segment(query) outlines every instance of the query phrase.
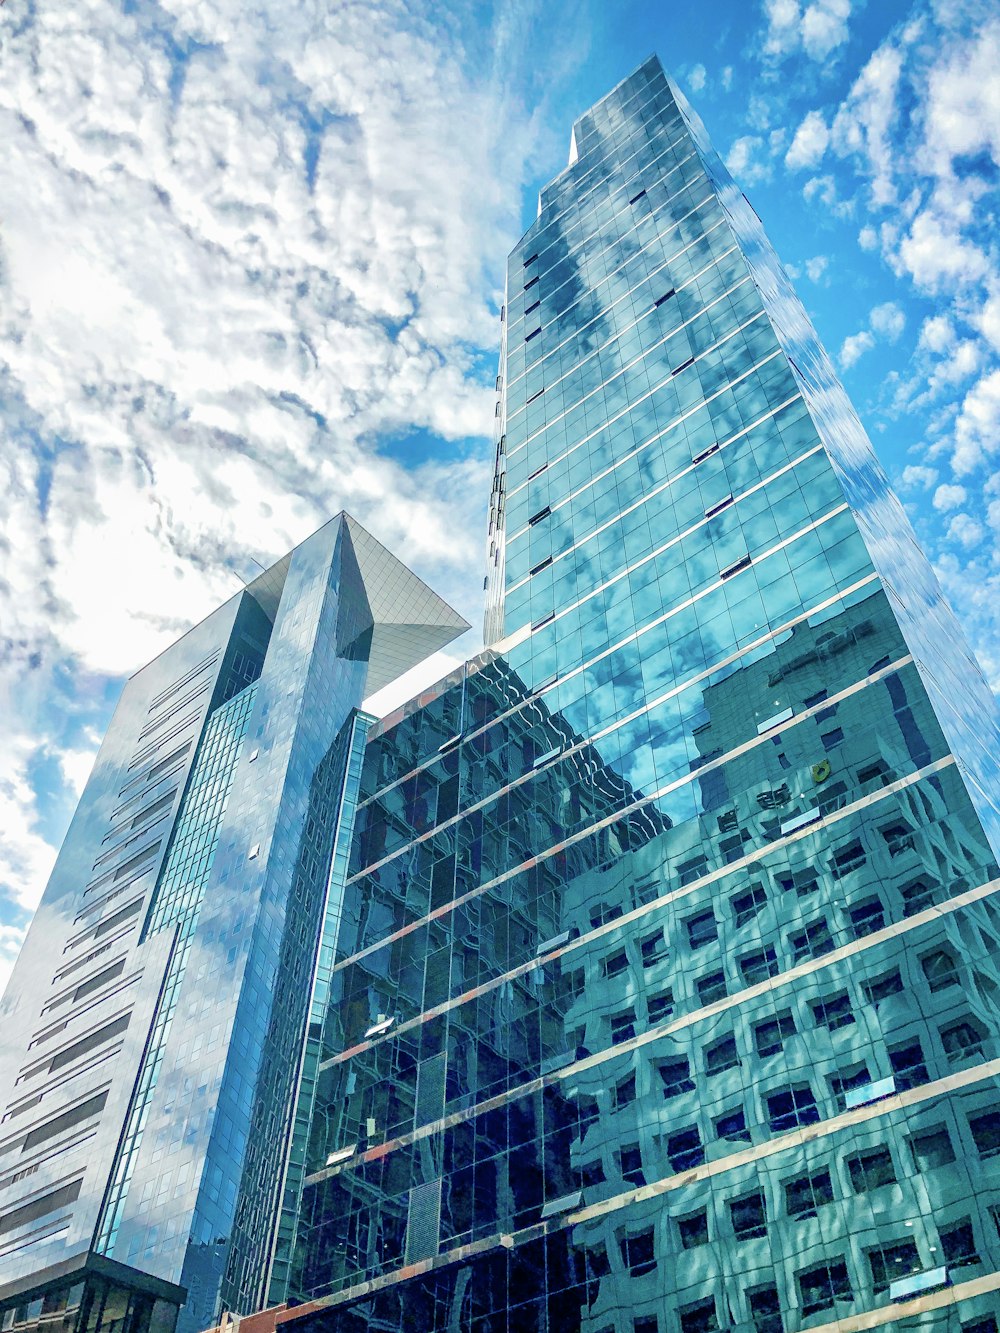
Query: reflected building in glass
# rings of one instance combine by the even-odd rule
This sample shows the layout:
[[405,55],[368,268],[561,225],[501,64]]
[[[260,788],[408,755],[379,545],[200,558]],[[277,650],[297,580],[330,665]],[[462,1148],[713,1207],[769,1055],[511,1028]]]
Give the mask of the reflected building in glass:
[[0,1320],[3,1329],[88,1333],[166,1333],[207,1327],[222,1309],[251,1309],[261,1304],[315,971],[317,942],[331,892],[331,863],[368,719],[356,712],[361,700],[467,628],[467,624],[350,517],[340,514],[129,679],[0,1007]]
[[542,191],[537,219],[508,260],[489,542],[487,651],[367,733],[351,851],[303,1082],[270,1286],[271,1323],[304,1333],[706,1333],[889,1328],[996,1333],[1000,1299],[1000,1072],[997,722],[994,702],[835,375],[750,206],[713,153],[700,123],[654,58],[574,124],[568,168]]

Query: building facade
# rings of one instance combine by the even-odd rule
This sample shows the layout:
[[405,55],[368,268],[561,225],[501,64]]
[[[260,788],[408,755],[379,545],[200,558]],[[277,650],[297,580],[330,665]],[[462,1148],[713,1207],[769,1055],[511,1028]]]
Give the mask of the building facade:
[[298,1166],[270,1279],[275,1323],[307,1333],[423,1330],[432,1333],[788,1333],[879,1328],[994,1333],[1000,1301],[1000,925],[996,706],[835,375],[757,220],[675,86],[651,59],[574,125],[569,167],[541,192],[537,219],[508,260],[490,530],[486,653],[367,732],[351,854],[313,1069],[299,1102]]
[[175,1326],[193,1331],[213,1323],[221,1308],[251,1309],[262,1303],[317,957],[320,928],[330,904],[330,863],[343,811],[342,794],[364,725],[360,701],[467,628],[467,624],[347,515],[337,516],[135,675],[127,684],[0,1007],[0,1310],[4,1329],[58,1327],[61,1333],[168,1333]]

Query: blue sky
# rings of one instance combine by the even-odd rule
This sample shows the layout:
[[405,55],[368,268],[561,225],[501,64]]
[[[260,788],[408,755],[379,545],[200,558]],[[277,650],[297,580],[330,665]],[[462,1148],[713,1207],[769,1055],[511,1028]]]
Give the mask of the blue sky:
[[534,215],[537,187],[565,165],[571,121],[654,50],[677,78],[760,215],[799,289],[992,681],[1000,684],[997,536],[1000,528],[1000,270],[995,241],[1000,143],[1000,5],[979,0],[706,0],[688,5],[558,0],[470,3],[190,0],[6,1],[0,13],[0,699],[7,735],[0,757],[0,987],[40,892],[124,677],[336,510],[345,506],[478,624],[499,312],[505,254]]

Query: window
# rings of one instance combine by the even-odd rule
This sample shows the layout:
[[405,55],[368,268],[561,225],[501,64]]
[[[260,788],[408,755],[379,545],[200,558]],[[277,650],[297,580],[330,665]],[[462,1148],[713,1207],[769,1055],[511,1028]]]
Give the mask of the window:
[[905,918],[914,915],[932,906],[938,896],[938,887],[934,882],[929,883],[924,880],[916,880],[901,888],[900,892],[904,905],[903,912]]
[[694,1089],[694,1084],[690,1077],[689,1062],[685,1056],[662,1064],[658,1068],[664,1087],[664,1098],[669,1099]]
[[720,1328],[717,1318],[714,1298],[708,1298],[683,1308],[679,1312],[681,1333],[712,1333]]
[[679,883],[683,886],[695,881],[707,870],[708,864],[707,858],[703,853],[697,856],[679,864],[677,870]]
[[953,1024],[941,1030],[941,1039],[948,1058],[953,1063],[974,1058],[981,1059],[983,1055],[983,1038],[981,1033],[971,1022],[963,1020]]
[[849,916],[851,923],[851,932],[854,938],[859,939],[884,928],[885,924],[884,906],[877,896],[849,908]]
[[898,822],[880,830],[881,835],[885,842],[890,855],[894,857],[906,850],[913,848],[913,830],[904,822]]
[[598,1158],[590,1162],[583,1163],[581,1170],[581,1179],[584,1190],[605,1182],[606,1178],[602,1160]]
[[627,971],[628,967],[628,960],[626,952],[623,950],[611,956],[604,961],[603,968],[605,975],[610,978],[616,977]]
[[998,1328],[996,1319],[992,1315],[988,1315],[984,1318],[978,1319],[972,1322],[961,1324],[960,1333],[998,1333]]
[[920,1271],[921,1265],[916,1244],[913,1240],[908,1239],[892,1244],[887,1244],[867,1251],[867,1257],[871,1270],[873,1288],[875,1292],[884,1291],[894,1281]]
[[863,866],[866,862],[866,854],[860,840],[855,839],[850,843],[834,851],[831,867],[834,878],[841,878]]
[[779,1294],[776,1286],[772,1285],[748,1293],[748,1302],[755,1333],[783,1333],[783,1325],[781,1316]]
[[895,1078],[896,1090],[901,1091],[918,1086],[929,1081],[929,1076],[920,1044],[918,1041],[889,1050],[890,1064]]
[[973,1227],[969,1217],[939,1232],[941,1245],[945,1260],[949,1269],[978,1263],[980,1259],[976,1248]]
[[851,1301],[853,1297],[846,1265],[843,1260],[834,1260],[797,1274],[803,1317],[818,1311],[832,1307],[837,1300]]
[[706,1157],[701,1142],[700,1133],[697,1127],[691,1127],[668,1137],[666,1147],[667,1155],[672,1167],[676,1171],[688,1170],[703,1163]]
[[661,1022],[668,1018],[673,1013],[674,1005],[673,991],[668,989],[661,993],[647,998],[647,1007],[649,1022],[653,1024]]
[[620,1170],[623,1179],[637,1185],[645,1184],[642,1162],[641,1151],[638,1143],[622,1148],[618,1153]]
[[785,1011],[774,1019],[756,1025],[754,1032],[755,1043],[758,1055],[765,1057],[780,1052],[785,1039],[795,1034],[795,1024],[790,1011]]
[[892,779],[890,771],[884,761],[878,760],[871,764],[862,767],[857,770],[857,778],[859,785],[863,788],[868,787],[872,790],[888,785]]
[[815,1023],[817,1027],[824,1026],[832,1031],[838,1028],[849,1025],[855,1022],[848,992],[842,992],[835,995],[823,998],[813,1003],[812,1008]]
[[738,1056],[735,1038],[731,1035],[718,1041],[705,1050],[705,1074],[710,1076],[728,1069],[739,1066],[740,1062]]
[[635,1318],[633,1322],[633,1333],[659,1333],[659,1324],[656,1315],[644,1316]]
[[870,1003],[875,1005],[888,998],[903,991],[903,985],[899,969],[895,969],[864,984],[864,990]]
[[831,950],[835,945],[825,918],[812,923],[803,931],[791,936],[794,960],[796,963],[808,958],[815,958]]
[[820,1118],[819,1113],[811,1087],[807,1084],[771,1093],[766,1099],[770,1126],[773,1132],[782,1132],[797,1126],[817,1123]]
[[725,974],[720,971],[706,975],[698,980],[697,987],[700,1003],[706,1006],[725,997],[727,993],[727,988]]
[[814,1216],[818,1208],[833,1201],[834,1197],[831,1173],[827,1168],[813,1174],[807,1175],[785,1183],[785,1204],[788,1215],[799,1220]]
[[652,1271],[656,1265],[654,1231],[650,1229],[634,1235],[625,1235],[619,1242],[623,1261],[631,1276],[640,1276]]
[[810,868],[787,875],[777,877],[777,883],[784,892],[794,891],[797,897],[806,897],[819,889],[819,882],[817,873]]
[[914,1162],[918,1170],[926,1171],[955,1162],[955,1154],[947,1128],[942,1125],[912,1136],[909,1141]]
[[745,1112],[740,1108],[724,1114],[716,1119],[713,1127],[718,1138],[736,1142],[747,1142],[751,1141],[751,1135],[747,1126]]
[[828,752],[835,748],[843,742],[845,738],[843,728],[837,727],[829,731],[821,734],[820,739],[824,749]]
[[682,1248],[686,1249],[695,1248],[709,1241],[708,1217],[706,1208],[683,1218],[679,1218],[677,1222]]
[[754,884],[748,891],[734,896],[729,900],[734,914],[736,927],[741,926],[758,915],[767,902],[767,894],[762,884]]
[[846,1093],[851,1090],[868,1086],[871,1082],[870,1074],[866,1065],[862,1063],[851,1067],[847,1070],[840,1071],[829,1079],[830,1087],[840,1109],[844,1109],[846,1104]]
[[762,1192],[755,1191],[738,1199],[732,1200],[729,1205],[734,1233],[738,1239],[750,1239],[765,1235],[767,1231],[767,1221],[765,1199]]
[[661,930],[641,941],[640,949],[642,964],[644,969],[653,966],[667,957],[668,950]]
[[623,907],[619,904],[608,904],[600,901],[592,910],[590,918],[592,928],[596,929],[605,924],[623,915]]
[[760,983],[777,974],[779,970],[776,953],[773,947],[769,947],[764,950],[745,955],[740,961],[739,966],[747,986]]
[[618,1014],[612,1015],[609,1020],[611,1039],[611,1044],[615,1045],[632,1039],[635,1035],[635,1015],[631,1008]]
[[687,929],[690,947],[696,949],[714,941],[718,935],[716,920],[712,911],[706,911],[688,919],[685,924]]
[[958,983],[958,978],[956,962],[954,958],[948,951],[938,950],[924,956],[921,960],[921,965],[931,991],[937,991]]
[[615,1086],[613,1094],[613,1109],[618,1110],[635,1101],[636,1093],[635,1077],[634,1073]]
[[991,1157],[1000,1153],[1000,1113],[994,1110],[969,1120],[970,1128],[979,1155],[983,1158]]
[[853,1156],[846,1161],[853,1190],[857,1194],[862,1194],[884,1185],[894,1183],[896,1178],[891,1154],[887,1148],[882,1147]]

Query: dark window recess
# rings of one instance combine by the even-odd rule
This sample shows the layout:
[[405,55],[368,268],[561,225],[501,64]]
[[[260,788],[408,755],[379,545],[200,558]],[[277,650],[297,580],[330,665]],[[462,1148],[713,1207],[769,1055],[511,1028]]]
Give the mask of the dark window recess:
[[795,1023],[789,1010],[774,1019],[755,1025],[754,1036],[757,1053],[762,1057],[774,1054],[781,1050],[785,1039],[795,1034]]
[[105,1091],[92,1097],[35,1128],[28,1133],[23,1143],[22,1151],[27,1151],[52,1138],[99,1114],[106,1102],[108,1093]]
[[797,1274],[802,1315],[807,1316],[818,1311],[832,1307],[837,1300],[852,1301],[853,1297],[846,1264],[841,1260],[835,1260]]
[[983,1035],[977,1027],[967,1020],[963,1020],[950,1025],[941,1030],[941,1038],[944,1049],[950,1061],[955,1062],[972,1058],[981,1059],[983,1055]]
[[914,1162],[918,1170],[926,1171],[955,1162],[955,1154],[948,1129],[942,1125],[912,1136],[909,1141]]
[[673,376],[677,375],[687,368],[694,364],[695,357],[690,357],[685,361],[671,371]]
[[553,556],[549,556],[531,568],[529,572],[529,576],[535,576],[553,564]]
[[976,1319],[970,1322],[963,1323],[960,1327],[960,1333],[998,1333],[998,1327],[996,1318],[992,1315],[988,1315],[984,1318]]
[[829,1079],[830,1086],[840,1108],[844,1110],[846,1103],[846,1093],[850,1090],[866,1087],[872,1082],[867,1064],[861,1063],[844,1072],[839,1072]]
[[890,854],[894,857],[909,849],[913,849],[913,829],[908,825],[901,822],[880,830],[881,835],[885,841]]
[[632,1039],[635,1035],[635,1018],[634,1011],[630,1009],[610,1017],[611,1044],[615,1045]]
[[705,1006],[724,998],[727,994],[726,978],[724,972],[718,971],[701,978],[696,982],[700,1003]]
[[688,885],[698,879],[708,869],[708,861],[706,856],[702,854],[678,864],[677,875],[679,882],[682,886]]
[[935,883],[922,880],[916,880],[902,887],[900,892],[904,905],[903,911],[904,917],[909,917],[927,909],[934,905],[939,895],[939,886]]
[[854,840],[849,844],[834,851],[831,866],[832,872],[835,878],[840,878],[860,868],[866,863],[867,857],[863,846],[860,840]]
[[633,205],[646,196],[646,190],[642,189],[638,194],[629,199],[629,205]]
[[973,1227],[970,1218],[966,1218],[939,1233],[943,1255],[949,1269],[979,1263],[980,1259],[976,1247]]
[[618,1154],[619,1158],[620,1173],[625,1180],[640,1186],[646,1183],[644,1174],[640,1146],[636,1144],[622,1148]]
[[919,1086],[929,1081],[929,1075],[924,1059],[922,1049],[918,1041],[889,1050],[890,1063],[895,1081],[896,1092]]
[[738,1056],[735,1038],[731,1035],[716,1042],[707,1048],[705,1052],[705,1071],[708,1076],[739,1066],[740,1062]]
[[93,977],[76,988],[72,996],[72,1002],[77,1002],[95,992],[103,986],[120,975],[124,970],[126,960],[122,959],[117,963],[104,969]]
[[748,1304],[755,1333],[783,1333],[779,1294],[776,1286],[771,1285],[748,1293]]
[[834,1196],[831,1173],[827,1168],[811,1175],[807,1175],[785,1183],[785,1204],[788,1215],[799,1220],[814,1216],[818,1208],[833,1202]]
[[620,1241],[622,1259],[631,1276],[641,1276],[652,1271],[656,1266],[654,1231],[650,1229],[635,1235],[626,1235]]
[[875,1005],[888,998],[903,991],[903,985],[899,969],[895,969],[863,984],[863,988],[871,1004]]
[[873,1290],[877,1293],[886,1290],[890,1284],[909,1275],[920,1271],[921,1267],[918,1250],[915,1241],[907,1239],[896,1243],[883,1245],[867,1251],[867,1258],[871,1269]]
[[869,784],[878,784],[878,786],[887,786],[892,780],[892,774],[888,767],[883,761],[879,760],[872,764],[857,769],[857,779],[860,786],[865,787]]
[[633,1320],[633,1333],[659,1333],[659,1323],[656,1315],[638,1317]]
[[539,327],[525,335],[524,342],[529,342],[541,334],[541,328]]
[[127,1029],[131,1014],[127,1014],[81,1039],[53,1056],[47,1067],[50,1072],[54,1072],[91,1051],[109,1042]]
[[79,1179],[18,1207],[0,1216],[0,1234],[10,1231],[49,1214],[74,1202],[79,1196],[83,1179]]
[[766,1098],[770,1128],[775,1132],[782,1132],[798,1126],[817,1123],[821,1117],[810,1085],[806,1084],[775,1092]]
[[885,928],[885,916],[883,904],[879,898],[874,897],[848,909],[853,937],[858,939]]
[[791,937],[794,959],[796,963],[805,959],[818,957],[834,949],[834,941],[825,918],[812,923],[803,931]]
[[531,481],[535,479],[549,467],[549,463],[545,462],[528,475],[527,481]]
[[591,926],[595,929],[623,915],[623,907],[619,904],[609,904],[605,902],[600,902],[595,907],[590,916]]
[[532,623],[532,633],[547,625],[555,619],[555,612],[550,612],[549,614]]
[[813,1015],[816,1026],[825,1026],[831,1031],[855,1022],[848,992],[843,992],[833,996],[827,997],[811,1004]]
[[525,314],[531,313],[540,307],[540,299],[535,299],[533,303],[525,308]]
[[673,991],[668,989],[660,994],[647,997],[647,1009],[650,1023],[658,1023],[665,1020],[673,1013],[674,1005]]
[[668,1136],[666,1146],[666,1153],[673,1169],[679,1172],[689,1170],[702,1164],[705,1159],[705,1153],[701,1141],[700,1133],[698,1127],[692,1127]]
[[581,1178],[583,1186],[586,1189],[605,1182],[606,1178],[602,1161],[598,1158],[593,1161],[584,1163],[581,1168]]
[[829,751],[835,748],[843,742],[846,737],[842,728],[838,727],[830,731],[820,735],[820,740],[825,750]]
[[718,1138],[729,1141],[738,1142],[747,1142],[751,1141],[751,1135],[746,1123],[745,1111],[741,1108],[722,1115],[714,1121],[714,1129]]
[[938,950],[924,956],[921,960],[921,965],[931,991],[937,991],[958,983],[957,965],[954,957],[948,952],[944,950]]
[[764,1236],[767,1231],[767,1220],[764,1194],[756,1191],[737,1199],[730,1201],[729,1205],[734,1233],[741,1240]]
[[550,516],[551,512],[550,506],[546,506],[528,519],[528,527],[533,526]]
[[658,1069],[664,1088],[664,1097],[669,1099],[694,1089],[694,1084],[690,1076],[689,1061],[685,1056],[659,1065]]
[[720,576],[723,580],[728,579],[749,566],[752,562],[750,554],[748,553],[727,567],[720,570]]
[[728,810],[717,817],[717,823],[720,833],[730,833],[738,830],[738,816],[736,810]]
[[667,957],[668,949],[662,931],[641,941],[640,950],[643,968],[650,967]]
[[[654,301],[654,308],[659,307],[672,297],[675,295],[675,289],[671,289]],[[714,448],[718,449],[718,444]]]
[[784,892],[794,891],[797,897],[806,897],[817,891],[819,887],[818,873],[811,869],[797,871],[788,876],[779,876],[776,881]]
[[757,984],[777,975],[779,968],[776,953],[773,947],[769,947],[763,950],[746,955],[741,959],[739,964],[744,980],[748,986]]
[[717,924],[712,910],[687,919],[685,923],[690,947],[696,949],[714,941],[718,936]]
[[114,873],[113,882],[117,883],[150,859],[159,851],[161,843],[157,842],[142,851],[120,866]]
[[604,960],[603,968],[605,975],[610,978],[620,975],[628,970],[628,957],[626,951],[622,950],[610,956]]
[[524,290],[527,291],[537,285],[539,281],[538,275],[536,275],[524,283]]
[[98,939],[107,934],[139,913],[144,903],[141,898],[117,912],[103,921],[94,933],[94,940]]
[[691,1249],[709,1242],[709,1234],[707,1210],[703,1209],[684,1218],[679,1218],[677,1222],[682,1248]]
[[536,390],[530,397],[525,399],[524,402],[525,407],[527,407],[529,403],[533,403],[536,398],[540,398],[545,391],[544,383],[541,388]]
[[635,1101],[636,1095],[636,1087],[634,1074],[614,1086],[613,1095],[613,1109],[618,1110]]
[[715,1302],[714,1298],[708,1298],[680,1309],[679,1313],[681,1333],[714,1333],[721,1328],[718,1322]]
[[523,260],[523,267],[526,268],[532,263],[536,262],[540,256],[537,251]]
[[887,1148],[882,1147],[850,1157],[847,1161],[847,1167],[852,1186],[856,1194],[863,1194],[884,1185],[895,1183],[896,1179],[892,1156]]
[[729,900],[734,914],[736,927],[741,926],[758,915],[767,903],[767,895],[763,886],[759,884],[753,884],[747,892],[735,895]]

